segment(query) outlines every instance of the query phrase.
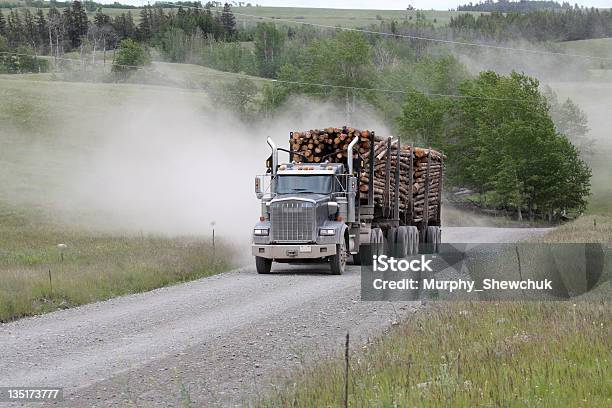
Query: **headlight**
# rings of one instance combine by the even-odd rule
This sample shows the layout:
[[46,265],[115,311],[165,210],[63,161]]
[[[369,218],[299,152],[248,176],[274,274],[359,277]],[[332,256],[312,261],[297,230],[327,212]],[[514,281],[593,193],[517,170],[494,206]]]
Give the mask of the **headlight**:
[[268,236],[269,234],[269,229],[267,228],[258,228],[254,229],[254,235],[257,236]]
[[319,235],[324,236],[334,236],[335,234],[335,230],[333,229],[320,229]]

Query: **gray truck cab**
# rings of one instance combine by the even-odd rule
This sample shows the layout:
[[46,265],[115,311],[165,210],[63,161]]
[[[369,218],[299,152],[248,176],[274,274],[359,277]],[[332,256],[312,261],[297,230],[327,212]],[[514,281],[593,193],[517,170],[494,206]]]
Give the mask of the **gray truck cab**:
[[277,154],[275,144],[269,139],[273,152],[272,168],[268,174],[257,176],[255,180],[255,188],[257,196],[261,201],[261,216],[253,231],[252,253],[256,258],[257,273],[270,273],[272,262],[329,262],[332,274],[342,274],[353,242],[349,235],[350,225],[356,222],[355,207],[357,179],[347,172],[346,165],[339,163],[306,163],[292,162],[278,165],[275,158]]

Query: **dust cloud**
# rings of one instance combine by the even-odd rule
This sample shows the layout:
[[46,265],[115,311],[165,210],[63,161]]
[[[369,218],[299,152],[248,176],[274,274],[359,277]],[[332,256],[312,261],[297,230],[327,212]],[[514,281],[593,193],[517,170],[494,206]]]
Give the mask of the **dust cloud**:
[[[76,119],[56,121],[53,132],[62,143],[32,143],[21,147],[16,184],[38,183],[40,189],[31,190],[28,196],[28,205],[42,207],[64,222],[102,230],[134,233],[174,235],[210,235],[214,221],[216,236],[243,243],[249,242],[253,225],[259,217],[260,206],[254,192],[254,175],[265,173],[265,161],[271,153],[265,138],[272,137],[280,147],[288,147],[289,131],[343,125],[346,119],[343,107],[296,97],[281,113],[270,119],[247,122],[209,103],[195,103],[191,97],[171,96],[164,92],[147,96],[146,102],[121,99],[117,106],[103,109],[97,115],[95,101],[89,101],[84,114]],[[351,125],[371,128],[388,135],[388,129],[366,108],[358,108]],[[18,187],[11,190],[13,203],[25,202]],[[13,139],[13,147],[19,143],[19,135]],[[284,153],[279,160],[288,159]]]

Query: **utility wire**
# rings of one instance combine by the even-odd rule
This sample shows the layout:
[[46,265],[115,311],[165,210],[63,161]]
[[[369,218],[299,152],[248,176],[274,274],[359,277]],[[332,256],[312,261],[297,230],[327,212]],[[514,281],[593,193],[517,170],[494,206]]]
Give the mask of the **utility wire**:
[[[365,33],[366,34],[379,35],[389,37],[409,39],[427,41],[455,45],[484,48],[527,53],[575,58],[582,58],[603,61],[612,61],[612,57],[605,57],[550,51],[495,45],[442,39],[404,34],[399,34],[340,26],[333,26],[322,24],[288,19],[277,17],[261,16],[231,11],[231,14],[239,16],[257,19],[265,19],[282,22],[328,29]],[[203,10],[203,8],[191,6],[183,6],[168,2],[157,2],[157,4],[170,5],[177,8],[179,7],[193,9]],[[224,11],[214,10],[218,13],[225,13]]]
[[[463,99],[502,101],[510,102],[529,103],[533,101],[523,99],[484,97],[467,95],[435,93],[416,91],[409,91],[396,89],[376,88],[348,86],[309,82],[284,80],[260,77],[250,76],[244,74],[225,71],[204,72],[203,75],[224,77],[231,76],[249,79],[255,81],[284,84],[288,85],[307,86],[357,91],[366,91],[396,94],[402,94],[419,93],[431,97],[441,97]],[[64,60],[76,63],[82,62],[78,59],[47,56],[43,57],[30,54],[11,52],[0,52],[0,54],[5,54],[46,59]],[[139,66],[113,63],[109,63],[108,66],[116,66],[125,68],[140,69],[146,70],[147,67]]]

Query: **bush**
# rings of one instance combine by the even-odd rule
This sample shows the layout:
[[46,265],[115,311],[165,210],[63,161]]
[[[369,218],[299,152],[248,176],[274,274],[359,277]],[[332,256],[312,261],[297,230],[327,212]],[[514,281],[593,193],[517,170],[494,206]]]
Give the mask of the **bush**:
[[113,72],[121,74],[121,76],[125,76],[130,72],[134,71],[140,67],[150,63],[150,56],[148,52],[140,43],[128,38],[121,41],[113,67]]
[[[29,47],[22,46],[18,48],[15,54],[0,54],[0,73],[12,73],[16,74],[25,73],[37,73],[48,72],[49,68],[49,64],[47,60],[41,59],[33,55],[33,50]],[[8,50],[5,39],[0,35],[0,51]]]

